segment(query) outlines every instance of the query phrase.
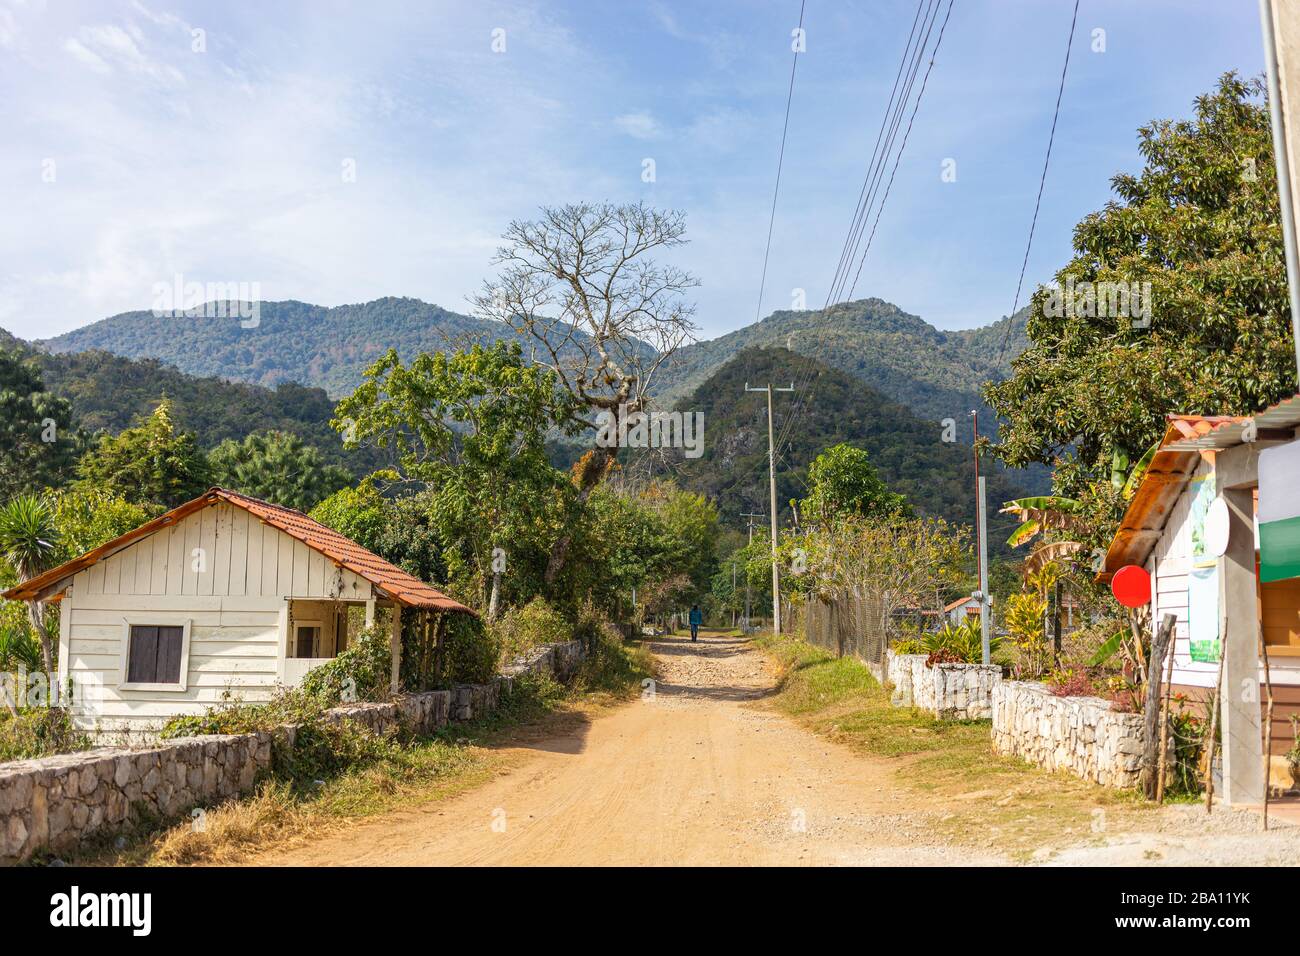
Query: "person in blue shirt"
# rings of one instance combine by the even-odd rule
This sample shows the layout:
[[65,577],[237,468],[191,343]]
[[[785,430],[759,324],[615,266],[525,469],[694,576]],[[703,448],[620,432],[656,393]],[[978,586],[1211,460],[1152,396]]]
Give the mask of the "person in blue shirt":
[[693,605],[689,613],[689,622],[692,642],[697,641],[699,628],[702,623],[702,613],[698,605]]

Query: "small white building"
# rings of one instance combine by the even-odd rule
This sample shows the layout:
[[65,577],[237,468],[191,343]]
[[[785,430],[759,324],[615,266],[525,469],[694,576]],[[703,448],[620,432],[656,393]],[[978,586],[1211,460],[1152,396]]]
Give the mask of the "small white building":
[[346,649],[350,630],[375,620],[377,608],[386,608],[393,649],[393,688],[397,688],[402,610],[474,613],[468,608],[303,513],[220,488],[214,489],[95,549],[3,593],[6,599],[58,601],[60,609],[58,676],[60,689],[75,685],[74,718],[79,727],[108,737],[148,734],[174,716],[199,714],[224,700],[265,701],[280,687],[296,686],[307,672]]
[[[1176,618],[1171,690],[1207,711],[1217,685],[1220,689],[1224,788],[1220,796],[1232,804],[1262,803],[1264,780],[1262,718],[1266,676],[1261,651],[1266,654],[1274,701],[1271,736],[1271,778],[1276,786],[1290,781],[1283,755],[1294,741],[1290,717],[1300,715],[1300,579],[1297,568],[1276,572],[1268,541],[1261,546],[1260,528],[1270,510],[1294,501],[1300,488],[1300,468],[1292,467],[1300,431],[1300,394],[1250,417],[1171,415],[1163,438],[1106,554],[1102,578],[1108,580],[1124,565],[1144,567],[1153,581],[1150,616],[1154,628],[1167,613]],[[1281,460],[1282,470],[1268,465]]]

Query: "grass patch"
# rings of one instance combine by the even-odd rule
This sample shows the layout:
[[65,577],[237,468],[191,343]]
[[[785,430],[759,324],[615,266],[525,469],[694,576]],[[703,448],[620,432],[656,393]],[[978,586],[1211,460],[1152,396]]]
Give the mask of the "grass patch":
[[1000,849],[1021,860],[1049,845],[1097,839],[1129,825],[1152,808],[1134,792],[1102,788],[1065,773],[1049,773],[1022,760],[996,754],[992,749],[990,720],[942,721],[917,709],[892,707],[886,692],[863,663],[851,658],[838,658],[796,637],[763,635],[754,644],[776,659],[782,673],[774,706],[817,733],[865,754],[897,761],[896,780],[917,793],[917,806],[935,813],[934,829],[953,841]]
[[[544,729],[549,721],[626,699],[640,691],[641,681],[652,674],[650,654],[642,648],[601,639],[567,688],[546,675],[516,679],[514,690],[493,713],[469,722],[449,725],[430,735],[378,742],[357,751],[356,763],[316,779],[300,773],[263,778],[253,795],[203,810],[199,817],[176,821],[141,820],[133,831],[86,844],[77,853],[61,858],[74,865],[123,866],[228,865],[275,846],[301,841],[346,826],[349,822],[407,807],[445,799],[483,783],[509,765],[510,758],[499,748],[524,728]],[[33,859],[33,863],[49,862],[49,854]]]

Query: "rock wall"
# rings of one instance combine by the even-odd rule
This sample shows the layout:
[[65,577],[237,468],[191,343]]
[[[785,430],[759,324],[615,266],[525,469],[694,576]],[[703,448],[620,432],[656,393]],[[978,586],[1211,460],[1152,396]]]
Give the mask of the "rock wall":
[[[213,804],[251,791],[260,776],[271,768],[273,744],[293,745],[295,728],[283,727],[273,732],[205,736],[170,740],[142,748],[103,747],[81,752],[0,764],[0,865],[24,861],[39,850],[67,851],[91,836],[111,834],[142,818],[174,819],[194,807]],[[541,647],[527,661],[487,683],[406,695],[391,701],[343,705],[326,712],[326,720],[359,724],[380,735],[403,727],[427,734],[453,721],[463,721],[492,712],[513,688],[514,675],[547,671],[563,681],[574,674],[586,651],[579,641]]]
[[892,686],[891,701],[895,706],[909,706],[924,710],[942,719],[986,719],[992,716],[993,689],[1001,682],[1001,666],[994,664],[937,664],[932,667],[926,667],[927,655],[918,654],[898,655],[891,650],[887,652],[887,677]]
[[1056,697],[1041,683],[1002,682],[993,691],[993,744],[996,752],[1020,757],[1034,764],[1052,770],[1065,770],[1104,786],[1121,788],[1137,786],[1140,768],[1142,721],[1141,715],[1115,712],[1106,700],[1093,697]]

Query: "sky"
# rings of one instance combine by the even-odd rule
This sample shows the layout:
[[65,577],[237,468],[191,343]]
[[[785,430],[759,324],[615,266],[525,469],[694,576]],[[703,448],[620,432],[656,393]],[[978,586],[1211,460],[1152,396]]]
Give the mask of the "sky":
[[[534,217],[538,207],[582,200],[645,203],[685,212],[689,244],[673,256],[702,283],[693,295],[701,338],[712,338],[803,299],[819,308],[830,286],[916,7],[914,0],[805,0],[806,52],[799,55],[765,295],[758,295],[800,0],[469,2],[171,2],[167,0],[0,0],[0,326],[24,338],[48,337],[123,311],[150,308],[160,282],[255,282],[261,298],[335,305],[408,295],[460,312],[489,275],[498,238],[510,221]],[[855,296],[879,296],[945,330],[987,325],[1011,311],[1049,133],[1073,7],[1072,0],[957,0]],[[1073,224],[1110,199],[1110,177],[1140,169],[1136,129],[1154,118],[1184,117],[1227,69],[1255,75],[1264,69],[1257,5],[1253,0],[1082,0],[1048,177],[1021,301],[1069,259]]]

